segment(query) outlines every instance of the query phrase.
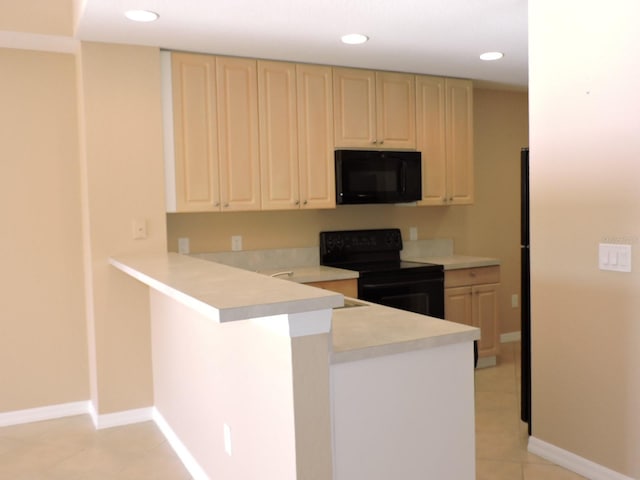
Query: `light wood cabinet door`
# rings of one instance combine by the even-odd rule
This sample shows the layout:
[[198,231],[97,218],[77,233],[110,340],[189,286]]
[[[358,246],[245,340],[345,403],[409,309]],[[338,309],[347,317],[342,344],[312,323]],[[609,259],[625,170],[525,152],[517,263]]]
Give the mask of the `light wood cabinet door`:
[[334,68],[334,83],[335,146],[341,148],[416,149],[415,105],[415,75],[343,68]]
[[332,79],[330,67],[324,67],[277,62],[258,61],[258,68],[262,210],[309,208],[335,208],[334,152],[332,112]]
[[422,205],[442,205],[446,203],[447,195],[447,171],[445,123],[445,79],[441,77],[425,76],[418,76],[416,80],[417,126],[417,147],[422,157]]
[[454,322],[473,326],[472,307],[472,287],[457,287],[455,288],[449,288],[445,289],[445,319]]
[[342,68],[334,68],[333,72],[334,92],[334,106],[335,146],[340,148],[345,147],[372,148],[377,145],[376,132],[376,111],[375,72],[366,70]]
[[296,68],[295,64],[279,62],[258,61],[258,81],[260,148],[261,193],[263,210],[296,208],[300,204],[298,140],[297,121]]
[[218,211],[220,203],[219,178],[218,172],[219,164],[217,136],[217,119],[215,77],[215,57],[182,53],[172,53],[171,64],[175,168],[175,185],[176,211]]
[[471,80],[446,79],[445,85],[446,91],[446,124],[448,203],[456,205],[473,203],[474,196],[473,147],[473,88]]
[[376,72],[376,142],[380,148],[416,149],[416,120],[415,75],[387,72]]
[[451,205],[470,204],[474,202],[473,111],[473,90],[471,81],[427,76],[416,76],[417,117],[417,149],[422,152],[423,170],[423,198],[420,205]]
[[260,183],[257,81],[257,66],[255,60],[238,58],[216,57],[216,67],[218,110],[218,130],[220,161],[220,183],[222,211],[259,210],[261,202],[260,193]]
[[481,337],[478,343],[478,351],[479,357],[495,357],[499,351],[498,308],[499,266],[489,266],[445,271],[445,319],[451,321],[476,327],[481,330]]
[[297,87],[298,151],[299,158],[300,196],[300,207],[317,209],[326,208],[335,208],[334,134],[333,127],[333,98],[332,69],[328,67],[301,64],[296,66]]
[[478,352],[479,356],[493,356],[498,354],[498,324],[497,285],[493,284],[473,286],[473,305],[472,309],[473,313],[473,318],[472,325],[481,329],[481,338],[478,342]]

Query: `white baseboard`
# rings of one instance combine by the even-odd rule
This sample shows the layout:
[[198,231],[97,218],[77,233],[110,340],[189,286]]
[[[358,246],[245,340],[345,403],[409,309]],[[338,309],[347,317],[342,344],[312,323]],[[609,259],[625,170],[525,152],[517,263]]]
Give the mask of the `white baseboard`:
[[519,331],[513,331],[515,332],[511,332],[505,333],[500,335],[500,343],[505,343],[521,341],[521,332]]
[[194,480],[209,480],[209,477],[179,438],[159,411],[153,406],[152,413],[153,419],[156,424],[183,464]]
[[570,452],[548,443],[534,437],[529,437],[528,451],[560,466],[592,480],[634,480],[634,479],[621,474]]
[[55,419],[71,416],[81,415],[89,413],[90,405],[89,401],[74,402],[22,410],[0,413],[0,427],[22,424]]
[[129,410],[107,414],[98,414],[91,402],[89,409],[89,413],[93,421],[94,426],[97,430],[132,424],[153,420],[153,407],[149,407]]

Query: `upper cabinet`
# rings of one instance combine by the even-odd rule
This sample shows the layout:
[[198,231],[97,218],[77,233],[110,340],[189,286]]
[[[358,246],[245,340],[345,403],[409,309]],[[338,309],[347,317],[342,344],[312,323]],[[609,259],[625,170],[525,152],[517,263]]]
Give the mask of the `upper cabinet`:
[[256,210],[260,208],[260,175],[257,85],[257,61],[248,59],[219,57],[216,60],[218,111],[218,137],[220,156],[220,175],[221,205],[223,211]]
[[260,209],[258,122],[256,61],[182,53],[172,53],[171,66],[175,185],[175,204],[169,211],[235,211]]
[[334,112],[335,146],[339,148],[365,148],[416,149],[416,120],[415,76],[410,74],[383,72],[344,68],[333,68],[334,92]]
[[335,208],[334,148],[421,150],[423,162],[422,176],[423,198],[419,205],[452,205],[473,203],[473,90],[471,81],[409,74],[184,53],[163,53],[163,75],[167,212],[220,212],[233,211]]
[[451,205],[472,204],[474,199],[473,148],[473,86],[470,80],[453,79],[427,76],[416,76],[417,118],[417,149],[422,152],[423,164],[423,196],[422,205]]
[[262,210],[306,208],[335,208],[335,192],[333,158],[332,99],[331,68],[327,67],[265,61],[259,61],[258,66]]

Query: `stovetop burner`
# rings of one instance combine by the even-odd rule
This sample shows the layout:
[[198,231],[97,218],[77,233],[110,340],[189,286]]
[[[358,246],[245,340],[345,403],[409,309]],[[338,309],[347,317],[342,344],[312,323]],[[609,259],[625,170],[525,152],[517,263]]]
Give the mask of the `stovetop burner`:
[[442,269],[441,265],[403,261],[399,258],[403,245],[400,229],[376,229],[374,230],[359,230],[320,232],[320,264],[357,271],[361,273],[376,272],[396,272],[410,269],[414,271],[429,271]]

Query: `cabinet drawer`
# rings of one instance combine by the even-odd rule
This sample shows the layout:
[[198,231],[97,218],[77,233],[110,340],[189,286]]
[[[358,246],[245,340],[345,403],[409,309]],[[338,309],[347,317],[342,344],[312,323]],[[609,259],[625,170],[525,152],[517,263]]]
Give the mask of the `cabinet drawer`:
[[499,266],[491,266],[487,267],[481,267],[451,270],[445,271],[445,288],[451,287],[466,286],[484,284],[499,283],[500,279],[500,273]]
[[345,279],[341,280],[323,281],[306,283],[306,285],[312,286],[329,290],[342,294],[348,297],[357,298],[358,292],[356,279]]

